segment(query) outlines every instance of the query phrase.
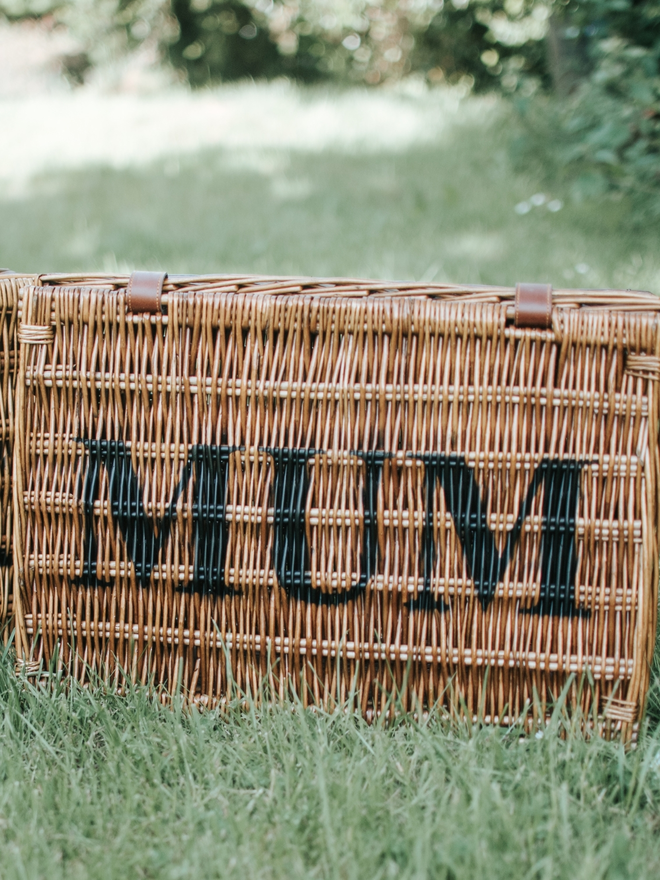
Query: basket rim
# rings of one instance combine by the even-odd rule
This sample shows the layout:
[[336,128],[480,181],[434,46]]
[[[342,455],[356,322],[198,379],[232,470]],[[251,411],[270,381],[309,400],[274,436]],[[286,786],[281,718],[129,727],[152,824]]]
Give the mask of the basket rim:
[[[278,296],[340,297],[350,299],[415,298],[512,306],[516,295],[516,287],[480,284],[431,283],[416,281],[365,279],[349,277],[318,277],[298,275],[267,275],[240,273],[216,274],[169,274],[163,286],[163,302],[167,302],[168,293],[180,292],[231,293]],[[553,308],[660,312],[660,295],[650,291],[630,289],[600,289],[559,287],[552,290]],[[27,286],[121,290],[128,286],[130,274],[102,273],[98,272],[76,273],[43,274],[25,273],[3,273],[3,278],[31,279]]]

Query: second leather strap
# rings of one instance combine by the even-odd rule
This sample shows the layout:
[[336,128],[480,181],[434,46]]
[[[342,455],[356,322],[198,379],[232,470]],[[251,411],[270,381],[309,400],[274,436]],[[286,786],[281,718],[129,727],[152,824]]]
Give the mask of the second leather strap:
[[546,329],[552,327],[552,286],[548,284],[541,284],[519,283],[516,287],[515,310],[515,325],[522,328],[539,328]]

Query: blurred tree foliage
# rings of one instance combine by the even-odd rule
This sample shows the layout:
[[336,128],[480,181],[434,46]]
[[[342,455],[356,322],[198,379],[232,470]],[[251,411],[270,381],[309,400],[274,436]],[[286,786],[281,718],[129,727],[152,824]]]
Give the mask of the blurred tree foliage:
[[[540,76],[544,73],[542,41],[549,12],[547,0],[427,0],[281,0],[172,0],[171,9],[179,25],[178,37],[165,48],[170,60],[196,84],[248,75],[256,77],[283,75],[306,81],[333,79],[375,84],[416,72],[432,80],[455,82],[466,76],[477,89],[492,88],[514,58],[513,68]],[[247,65],[236,64],[238,55],[250,60]],[[258,41],[261,48],[258,52],[251,49]]]
[[660,217],[660,0],[0,0],[0,13],[11,19],[48,16],[69,28],[83,48],[68,64],[71,81],[81,81],[87,70],[141,46],[150,46],[193,86],[248,77],[265,78],[284,76],[306,82],[325,80],[379,84],[413,74],[431,83],[465,83],[476,90],[498,89],[512,96],[528,124],[528,143],[544,164],[572,176],[577,197],[611,191],[634,194],[655,215]]
[[564,61],[554,73],[555,93],[517,99],[518,106],[528,125],[523,144],[526,153],[543,162],[553,175],[562,174],[570,181],[574,196],[581,199],[611,194],[632,197],[636,216],[641,221],[660,218],[660,0],[582,0],[578,3],[556,6],[549,33],[564,43]]
[[551,11],[551,2],[535,2],[531,0],[490,0],[484,3],[477,0],[454,0],[440,5],[427,26],[418,29],[414,51],[410,54],[412,68],[425,74],[430,81],[455,81],[467,75],[473,80],[475,89],[480,91],[496,88],[511,92],[519,88],[528,93],[539,83],[548,84],[544,40]]
[[1,0],[0,5],[0,13],[11,21],[14,21],[26,18],[35,18],[50,14],[60,5],[52,0]]
[[50,15],[67,26],[78,37],[93,62],[100,63],[144,42],[157,42],[163,56],[195,86],[246,77],[263,78],[285,76],[304,81],[339,80],[376,84],[414,73],[428,77],[431,82],[468,80],[478,90],[500,86],[511,89],[522,74],[545,77],[543,39],[553,0],[311,0],[0,0],[0,12],[12,19]]
[[282,73],[281,57],[276,44],[272,39],[268,29],[247,3],[235,0],[171,0],[171,13],[176,23],[171,35],[161,42],[164,52],[175,67],[184,72],[191,85],[202,86],[210,82],[241,79],[247,77],[272,78]]
[[584,190],[614,187],[616,191],[633,194],[655,218],[660,217],[660,2],[656,0],[589,0],[576,18],[575,26],[593,30],[590,48],[591,73],[578,87],[574,97],[562,111],[565,140],[564,159],[581,172],[576,184]]

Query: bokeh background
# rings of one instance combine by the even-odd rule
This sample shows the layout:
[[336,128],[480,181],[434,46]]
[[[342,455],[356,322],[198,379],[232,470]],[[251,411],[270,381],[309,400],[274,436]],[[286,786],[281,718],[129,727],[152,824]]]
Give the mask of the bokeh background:
[[[375,0],[0,0],[0,266],[31,272],[161,269],[173,272],[295,273],[505,284],[538,280],[555,286],[660,289],[660,0]],[[330,714],[238,701],[221,712],[187,710],[178,698],[167,709],[145,688],[119,696],[106,687],[83,689],[53,674],[48,689],[15,676],[11,643],[0,648],[0,879],[123,880],[127,878],[413,880],[658,880],[660,871],[660,651],[654,663],[648,715],[635,749],[579,734],[558,708],[549,730],[526,738],[520,731],[453,725],[439,715],[370,725],[340,710]]]
[[251,271],[503,283],[539,279],[561,286],[636,287],[660,291],[660,3],[637,0],[334,0],[0,0],[0,265],[24,271],[125,270],[140,267],[193,272]]

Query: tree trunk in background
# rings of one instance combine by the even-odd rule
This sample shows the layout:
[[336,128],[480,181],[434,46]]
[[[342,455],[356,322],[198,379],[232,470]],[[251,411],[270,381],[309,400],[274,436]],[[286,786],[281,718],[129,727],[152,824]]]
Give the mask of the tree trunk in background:
[[548,32],[546,39],[548,66],[556,94],[562,97],[568,96],[578,85],[588,72],[588,60],[586,39],[582,31],[571,23],[570,15],[556,13],[550,18]]

